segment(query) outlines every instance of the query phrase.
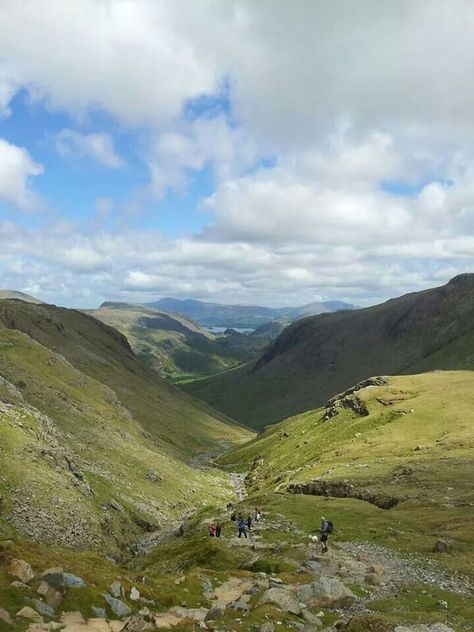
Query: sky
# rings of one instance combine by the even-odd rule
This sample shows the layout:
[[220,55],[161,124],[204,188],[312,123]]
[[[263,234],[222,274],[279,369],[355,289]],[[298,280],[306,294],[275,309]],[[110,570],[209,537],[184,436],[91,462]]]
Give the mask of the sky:
[[474,3],[469,0],[399,0],[393,3],[376,0],[193,0],[0,0],[0,288],[16,289],[60,305],[93,308],[105,300],[140,302],[167,296],[224,302],[281,306],[336,299],[366,306],[405,293],[443,284],[457,274],[474,270]]

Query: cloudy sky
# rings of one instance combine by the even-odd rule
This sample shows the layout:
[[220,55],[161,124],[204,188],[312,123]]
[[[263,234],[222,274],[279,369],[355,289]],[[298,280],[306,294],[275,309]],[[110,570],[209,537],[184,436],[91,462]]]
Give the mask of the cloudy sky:
[[444,283],[457,273],[474,270],[474,3],[469,0],[399,0],[395,2],[375,0],[193,0],[0,0],[0,287],[22,290],[61,305],[88,307],[107,299],[139,301],[166,295],[236,303],[283,305],[335,298],[365,305],[406,292]]

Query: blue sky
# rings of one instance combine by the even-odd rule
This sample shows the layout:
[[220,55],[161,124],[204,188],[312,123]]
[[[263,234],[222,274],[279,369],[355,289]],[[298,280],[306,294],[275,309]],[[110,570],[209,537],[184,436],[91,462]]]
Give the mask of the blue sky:
[[[0,287],[28,291],[45,300],[85,308],[109,299],[139,301],[167,295],[235,303],[294,305],[323,300],[343,300],[363,305],[444,282],[457,273],[471,270],[474,256],[473,128],[474,89],[467,80],[474,60],[473,38],[455,25],[474,19],[474,8],[460,1],[456,10],[447,12],[444,4],[426,1],[394,9],[366,0],[344,13],[322,2],[278,3],[229,2],[218,5],[202,0],[187,6],[165,0],[85,0],[72,11],[68,3],[5,0],[0,7]],[[439,68],[432,65],[441,45],[445,53]],[[426,34],[420,47],[420,27]]]

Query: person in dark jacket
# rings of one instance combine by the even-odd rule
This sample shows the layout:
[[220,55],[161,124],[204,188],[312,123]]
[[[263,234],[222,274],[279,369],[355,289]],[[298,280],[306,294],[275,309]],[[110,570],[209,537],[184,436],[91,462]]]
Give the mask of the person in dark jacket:
[[238,536],[240,539],[243,534],[245,538],[247,538],[246,525],[244,520],[241,514],[237,522],[238,530]]
[[250,532],[252,524],[252,519],[250,513],[247,518],[247,527]]

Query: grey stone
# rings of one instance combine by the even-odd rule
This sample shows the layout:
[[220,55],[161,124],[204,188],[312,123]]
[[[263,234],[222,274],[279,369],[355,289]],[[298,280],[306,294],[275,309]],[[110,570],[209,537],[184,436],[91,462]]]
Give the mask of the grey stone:
[[439,553],[446,553],[450,551],[451,547],[450,543],[444,539],[440,539],[435,543],[433,551]]
[[95,606],[92,606],[92,611],[96,618],[103,618],[105,619],[107,615],[106,610],[107,609]]
[[437,605],[438,608],[446,610],[447,608],[448,610],[448,604],[446,601],[442,600],[438,600],[436,605]]
[[264,593],[260,602],[261,604],[270,603],[274,604],[282,610],[298,616],[301,612],[301,608],[297,599],[291,592],[283,588],[271,588]]
[[158,482],[162,480],[162,478],[155,470],[151,469],[152,470],[149,470],[146,476],[149,480],[156,482]]
[[314,592],[313,585],[311,584],[303,584],[305,585],[301,585],[297,593],[299,601],[305,603],[305,604],[312,600],[314,596]]
[[125,603],[118,599],[117,599],[106,593],[104,593],[103,596],[105,600],[108,604],[115,615],[120,618],[126,616],[131,613],[131,609]]
[[14,581],[10,583],[10,587],[13,588],[24,590],[28,590],[30,587],[26,584],[20,581],[14,580],[16,581]]
[[7,624],[8,625],[14,626],[15,624],[12,618],[7,611],[0,607],[0,620]]
[[58,567],[54,567],[46,570],[42,573],[40,577],[42,581],[46,582],[49,586],[60,592],[65,593],[65,583],[64,572],[62,568]]
[[55,610],[50,606],[45,603],[39,599],[33,599],[34,606],[36,611],[41,615],[45,617],[51,618],[51,619],[55,617]]
[[206,621],[211,621],[218,620],[223,618],[225,614],[225,609],[221,607],[217,606],[213,606],[215,607],[211,607],[205,618]]
[[133,601],[138,601],[140,598],[140,593],[136,587],[132,587],[130,593],[130,599]]
[[347,605],[354,601],[356,598],[353,592],[349,589],[336,578],[323,577],[312,583],[314,594],[313,605],[320,607],[329,607]]
[[309,624],[319,629],[323,626],[322,622],[319,617],[306,609],[302,611],[302,616],[305,621]]
[[123,596],[124,592],[121,584],[119,581],[115,581],[110,585],[110,590],[113,596],[117,598]]
[[66,587],[77,588],[84,588],[86,585],[85,581],[81,578],[73,574],[69,573],[64,573],[64,580]]
[[260,628],[259,632],[274,632],[275,628],[274,624],[271,622],[266,622],[260,626]]

